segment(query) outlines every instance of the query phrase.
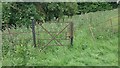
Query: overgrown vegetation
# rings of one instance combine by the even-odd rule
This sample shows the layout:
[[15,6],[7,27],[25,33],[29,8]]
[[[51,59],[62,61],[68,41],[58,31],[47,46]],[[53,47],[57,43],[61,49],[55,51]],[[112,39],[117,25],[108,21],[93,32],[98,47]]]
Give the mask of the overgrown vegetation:
[[28,3],[30,2],[24,3],[25,2],[21,3],[16,2],[12,3],[2,3],[3,5],[3,10],[2,8],[3,14],[2,19],[3,17],[3,23],[9,23],[11,25],[16,25],[16,24],[20,26],[22,25],[20,24],[29,26],[30,24],[30,17],[33,16],[34,16],[36,20],[41,21],[43,22],[48,21],[55,19],[63,18],[65,14],[66,15],[69,16],[69,17],[77,14],[82,14],[90,12],[100,11],[109,10],[116,8],[117,8],[117,4],[113,2],[114,3],[110,2],[84,2],[86,3],[82,2],[84,3],[69,2],[65,3],[67,2],[63,2],[59,3],[61,2],[56,3],[58,2],[52,3],[53,2],[49,3]]
[[[44,65],[53,66],[73,66],[71,65],[80,66],[96,66],[94,65],[101,66],[108,65],[112,66],[116,65],[117,67],[118,59],[118,20],[117,14],[118,16],[118,11],[117,9],[113,9],[115,10],[103,11],[92,12],[85,14],[79,15],[75,15],[70,19],[66,17],[65,18],[65,22],[69,20],[72,20],[74,23],[74,43],[73,47],[65,46],[47,46],[47,47],[44,51],[40,52],[41,48],[40,48],[41,46],[34,48],[32,44],[32,39],[30,39],[32,35],[31,33],[25,34],[20,34],[12,35],[12,37],[10,38],[11,35],[5,35],[4,33],[8,32],[7,30],[3,31],[3,53],[3,66],[16,66],[20,65],[39,66],[46,66]],[[18,32],[16,33],[23,32],[29,32],[32,30],[29,28],[25,28],[23,25],[21,28],[19,27],[15,29],[11,29],[11,32]],[[60,25],[51,25],[46,23],[46,27],[44,24],[44,26],[50,30],[49,28],[52,26],[56,29],[52,29],[54,30],[59,30],[57,29],[61,26]],[[47,36],[43,34],[44,35],[37,35],[37,38],[44,38]],[[113,16],[112,21],[112,28],[110,21],[106,21]],[[39,29],[42,29],[38,26],[36,26],[36,31],[39,31]],[[14,41],[14,43],[13,44],[8,41]],[[92,33],[95,35],[93,39]],[[92,30],[92,32],[91,34],[90,27]],[[62,34],[60,37],[64,37]],[[13,50],[13,46],[14,44],[14,48]],[[65,44],[67,43],[66,41]],[[115,18],[116,16],[117,18]],[[45,42],[47,42],[46,40]],[[55,28],[56,27],[58,28]]]

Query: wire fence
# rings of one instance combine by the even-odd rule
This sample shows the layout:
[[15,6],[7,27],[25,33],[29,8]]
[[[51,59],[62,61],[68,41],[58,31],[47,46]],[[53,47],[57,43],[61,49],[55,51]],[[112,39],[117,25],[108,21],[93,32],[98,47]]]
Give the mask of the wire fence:
[[[111,31],[111,33],[118,33],[118,28],[120,25],[117,23],[119,22],[118,19],[120,19],[120,16],[114,16],[112,17],[107,20],[103,22],[100,22],[100,24],[97,24],[97,28],[95,24],[95,28],[93,24],[89,23],[88,28],[89,26],[89,30],[94,41],[95,39],[95,33],[98,33],[99,35],[99,32],[103,32],[107,33],[107,31]],[[101,26],[102,26],[102,27],[101,28]],[[96,30],[95,31],[95,29],[96,29]]]
[[[66,44],[67,45],[73,45],[73,22],[59,23],[59,24],[57,23],[47,23],[47,26],[46,23],[41,23],[41,22],[38,24],[37,25],[34,19],[32,19],[31,27],[27,32],[26,30],[18,31],[20,30],[16,31],[13,29],[11,32],[11,30],[8,26],[8,24],[5,24],[6,29],[4,33],[4,31],[2,32],[4,36],[3,35],[3,39],[7,39],[8,38],[9,40],[3,42],[6,43],[12,43],[12,45],[20,45],[16,43],[20,43],[19,42],[22,41],[21,43],[25,43],[25,42],[29,41],[33,42],[30,44],[34,46],[34,47],[39,46],[44,46],[42,47],[55,45],[64,46],[65,44],[65,43],[70,42],[70,44]],[[52,44],[49,44],[53,41],[56,41]],[[50,29],[54,29],[54,31],[52,30]],[[59,25],[60,23],[62,25]],[[49,25],[52,24],[51,26]],[[69,34],[68,36],[66,35]],[[50,28],[51,27],[53,28]],[[64,41],[64,44],[63,42]]]
[[[70,45],[73,45],[73,35],[74,37],[73,33],[74,35],[73,31],[74,33],[73,26],[73,22],[57,23],[43,23],[35,24],[35,20],[33,18],[32,20],[32,24],[31,22],[32,28],[21,31],[18,30],[18,31],[13,30],[12,32],[11,30],[8,26],[8,24],[4,24],[4,25],[6,28],[5,33],[3,30],[2,34],[4,35],[3,38],[4,39],[6,39],[6,37],[10,40],[7,40],[8,43],[12,43],[14,45],[20,45],[16,43],[19,43],[21,40],[24,44],[25,41],[30,41],[33,43],[29,43],[35,47],[38,46],[50,46],[54,45],[63,46],[65,45],[66,41],[70,43]],[[118,23],[114,24],[116,22],[118,22],[118,20],[120,17],[120,16],[115,16],[113,17],[112,17],[109,19],[105,21],[103,22],[105,23],[100,22],[102,23],[98,24],[98,27],[94,27],[94,25],[90,23],[87,24],[89,24],[88,27],[90,34],[91,32],[91,37],[92,37],[94,41],[96,37],[95,34],[97,32],[105,31],[105,29],[103,27],[107,28],[106,27],[109,29],[109,28],[114,32],[118,32],[118,28],[119,24]],[[49,44],[53,41],[54,41],[53,44]],[[16,37],[17,39],[13,39]],[[100,27],[103,26],[102,28]],[[24,38],[24,41],[22,41],[23,40]],[[18,41],[16,40],[18,39]],[[14,44],[15,42],[16,44]],[[69,45],[68,43],[67,45]],[[98,30],[95,30],[96,29]],[[61,41],[62,40],[64,41]],[[5,42],[6,44],[6,41]]]

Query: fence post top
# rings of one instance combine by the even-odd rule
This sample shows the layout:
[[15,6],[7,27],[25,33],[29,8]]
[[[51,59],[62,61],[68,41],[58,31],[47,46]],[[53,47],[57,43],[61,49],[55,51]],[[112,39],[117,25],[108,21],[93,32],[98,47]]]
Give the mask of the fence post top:
[[35,17],[31,17],[31,20],[35,19],[33,18]]

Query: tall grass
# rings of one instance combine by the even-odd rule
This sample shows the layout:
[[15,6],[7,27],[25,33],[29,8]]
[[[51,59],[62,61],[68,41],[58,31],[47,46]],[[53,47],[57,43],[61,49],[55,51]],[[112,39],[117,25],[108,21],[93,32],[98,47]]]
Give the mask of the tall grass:
[[[23,65],[32,66],[30,65],[37,66],[45,66],[43,65],[52,66],[69,66],[73,65],[80,66],[93,66],[113,65],[118,65],[118,39],[117,34],[118,34],[117,30],[118,24],[117,17],[116,19],[112,18],[113,25],[117,25],[111,27],[110,22],[111,21],[106,21],[111,17],[113,17],[118,15],[117,9],[113,10],[107,11],[99,11],[97,12],[80,15],[77,15],[70,19],[69,20],[66,16],[65,21],[72,20],[74,23],[74,42],[73,47],[70,47],[69,42],[70,41],[61,41],[64,45],[67,44],[67,46],[47,46],[45,50],[41,52],[41,50],[40,45],[38,47],[34,48],[33,45],[32,37],[32,33],[24,34],[19,34],[8,36],[10,35],[5,35],[4,33],[9,32],[6,30],[4,31],[2,36],[3,36],[3,66],[10,65],[8,66],[19,65]],[[48,23],[42,25],[49,30],[58,30],[64,27],[63,25],[59,24],[46,24]],[[11,29],[11,32],[31,32],[31,29],[28,29],[23,26],[23,27],[15,29]],[[35,37],[39,38],[46,38],[51,37],[50,35],[46,35],[46,33],[44,33],[40,35],[39,34]],[[37,40],[37,43],[39,44],[45,44],[49,41],[43,41]],[[65,33],[60,34],[57,38],[61,38],[61,37],[65,38]],[[42,29],[38,26],[36,26],[36,32],[38,32]],[[10,43],[9,40],[14,42],[15,43]],[[54,41],[50,43],[53,44],[56,42]],[[92,32],[90,30],[91,28]],[[67,31],[66,29],[65,32]],[[93,32],[93,36],[92,34]]]

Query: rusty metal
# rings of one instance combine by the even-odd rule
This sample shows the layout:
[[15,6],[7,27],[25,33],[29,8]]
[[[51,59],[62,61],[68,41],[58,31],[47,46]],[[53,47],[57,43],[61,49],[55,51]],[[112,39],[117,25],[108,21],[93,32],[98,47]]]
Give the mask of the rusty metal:
[[[44,38],[40,39],[42,38],[36,38],[39,40],[51,40],[53,38],[48,38],[42,39]],[[61,38],[59,38],[57,39],[54,40],[68,40],[70,39]]]
[[[50,45],[50,43],[51,42],[54,40],[55,40],[56,45],[63,46],[63,44],[59,41],[62,40],[71,40],[70,43],[72,46],[73,44],[73,23],[71,22],[66,22],[69,24],[65,24],[67,25],[62,29],[59,31],[49,31],[41,24],[40,23],[40,27],[42,27],[43,31],[37,31],[36,33],[35,28],[35,21],[36,20],[32,19],[32,24],[31,22],[32,28],[32,30],[28,32],[17,32],[19,33],[15,32],[10,32],[10,31],[9,27],[7,27],[8,33],[6,32],[4,32],[4,35],[10,35],[10,37],[16,34],[23,34],[32,33],[33,37],[30,38],[34,41],[33,42],[35,48],[38,44],[37,42],[36,44],[36,39],[39,40],[49,40],[47,44],[44,44],[44,46],[49,46],[49,45],[52,46],[52,45]],[[64,30],[68,27],[69,27],[70,37],[70,38],[66,39],[68,38],[55,38],[58,36],[62,33],[68,33]],[[36,38],[37,33],[38,34],[45,33],[45,32],[48,33],[49,36],[50,34],[51,38]],[[9,25],[5,25],[7,26]],[[41,33],[39,33],[39,32],[40,32]],[[54,34],[56,35],[53,35]],[[39,45],[40,45],[40,44],[39,43]],[[41,43],[41,45],[42,45],[42,44]],[[65,44],[64,43],[64,45],[65,45]]]
[[[44,45],[42,50],[44,50],[46,45],[47,47],[52,40],[56,40],[58,42],[63,46],[58,40],[59,39],[54,38],[63,32],[69,25],[69,24],[66,26],[54,36],[51,35],[51,33],[45,29],[41,24],[41,26],[46,32],[52,36],[52,38],[45,46]],[[60,40],[61,40],[61,39],[60,38]]]
[[[54,35],[53,37],[52,34],[41,25],[42,28],[52,37],[54,38],[52,39],[51,40],[47,45],[46,43],[46,47],[52,40],[55,40],[55,39]],[[60,45],[63,45],[58,41],[60,40],[56,40]]]
[[8,35],[13,34],[11,35],[19,34],[23,34],[32,33],[30,32],[17,32],[19,33],[14,32],[10,32],[10,34],[8,33],[4,33],[4,35]]
[[12,39],[12,35],[8,26],[8,24],[6,24],[7,29],[9,34],[9,40],[13,45],[13,41],[10,39]]
[[[30,32],[17,32],[19,33],[13,32],[8,33],[6,32],[1,32],[5,35],[8,35],[13,34],[11,35],[19,34],[23,34],[32,33]],[[41,31],[37,32],[35,33],[37,34],[41,34],[39,32],[44,33],[46,33],[46,31]],[[52,31],[54,32],[50,31],[48,32],[52,33],[57,34],[59,33],[56,31]],[[66,32],[61,32],[64,33],[68,33]],[[1,33],[1,35],[2,35],[2,34]]]
[[[60,31],[48,31],[51,33],[58,33]],[[35,32],[37,33],[41,32],[42,33],[46,33],[46,31],[37,31],[39,32]],[[63,31],[62,34],[64,32],[65,33],[67,32]]]

